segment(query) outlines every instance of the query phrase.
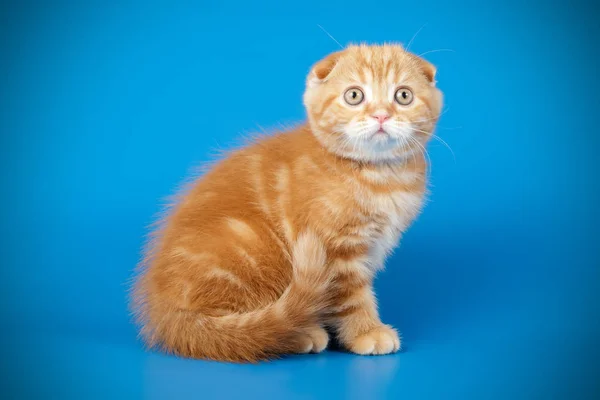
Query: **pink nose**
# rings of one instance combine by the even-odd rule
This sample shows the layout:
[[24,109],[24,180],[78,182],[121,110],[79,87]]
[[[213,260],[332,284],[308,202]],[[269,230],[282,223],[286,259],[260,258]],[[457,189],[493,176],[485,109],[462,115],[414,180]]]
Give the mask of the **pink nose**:
[[383,124],[386,120],[390,118],[390,116],[385,114],[380,114],[376,115],[371,116],[376,119],[381,124]]

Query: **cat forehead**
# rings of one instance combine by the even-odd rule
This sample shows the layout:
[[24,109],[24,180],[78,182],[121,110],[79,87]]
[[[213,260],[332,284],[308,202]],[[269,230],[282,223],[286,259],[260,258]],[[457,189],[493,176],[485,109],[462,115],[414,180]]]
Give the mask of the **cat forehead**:
[[378,63],[396,60],[407,54],[401,45],[385,45],[377,46],[359,45],[361,46],[351,45],[343,52],[343,58],[352,58],[370,63]]
[[357,46],[353,47],[349,47],[337,61],[336,66],[333,71],[332,78],[344,79],[344,78],[358,81],[367,82],[378,80],[397,80],[404,76],[410,75],[413,68],[411,61],[402,47],[398,46]]

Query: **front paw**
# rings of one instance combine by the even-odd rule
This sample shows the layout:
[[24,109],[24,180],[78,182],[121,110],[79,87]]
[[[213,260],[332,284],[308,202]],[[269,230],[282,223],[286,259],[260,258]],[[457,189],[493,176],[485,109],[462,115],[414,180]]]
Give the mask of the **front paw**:
[[387,325],[381,325],[364,334],[360,335],[348,343],[348,349],[354,353],[362,355],[379,355],[393,353],[397,352],[400,348],[401,345],[399,335],[395,329]]

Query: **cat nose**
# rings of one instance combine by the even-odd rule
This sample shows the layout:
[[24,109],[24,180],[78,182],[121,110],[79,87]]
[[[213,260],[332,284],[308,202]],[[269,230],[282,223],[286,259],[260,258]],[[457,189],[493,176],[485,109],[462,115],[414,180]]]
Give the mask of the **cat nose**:
[[390,118],[391,117],[387,114],[377,114],[371,116],[376,119],[381,124],[383,124],[386,120]]

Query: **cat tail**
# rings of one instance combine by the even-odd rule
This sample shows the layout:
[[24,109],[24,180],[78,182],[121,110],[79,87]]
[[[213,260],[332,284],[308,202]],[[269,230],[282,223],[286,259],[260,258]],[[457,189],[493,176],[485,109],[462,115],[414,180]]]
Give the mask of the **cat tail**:
[[332,278],[326,270],[326,253],[322,242],[314,234],[304,233],[299,236],[292,250],[293,279],[279,299],[264,308],[253,311],[222,316],[207,316],[190,310],[164,310],[161,321],[150,329],[146,324],[146,338],[149,345],[184,357],[235,362],[257,362],[276,358],[283,354],[307,352],[311,350],[312,343],[306,331],[320,326],[321,316],[329,305],[328,291]]

